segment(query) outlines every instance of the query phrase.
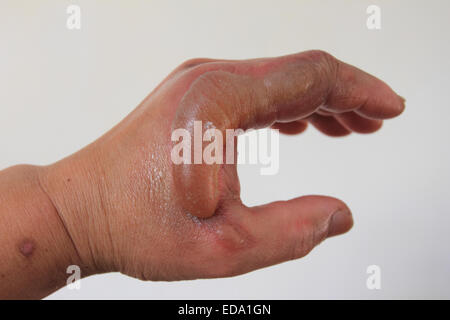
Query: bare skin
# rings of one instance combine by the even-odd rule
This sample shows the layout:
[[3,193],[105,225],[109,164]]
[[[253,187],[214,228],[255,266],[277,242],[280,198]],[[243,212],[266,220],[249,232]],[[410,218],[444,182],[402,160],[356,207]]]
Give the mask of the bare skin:
[[383,120],[399,115],[404,110],[404,100],[381,81],[320,51],[312,51],[283,57],[240,61],[196,59],[185,62],[168,76],[132,113],[103,136],[77,153],[49,166],[18,166],[0,171],[0,298],[42,298],[65,284],[67,266],[75,264],[81,267],[83,277],[98,273],[117,271],[144,280],[176,280],[232,276],[304,256],[325,238],[344,233],[353,226],[351,211],[342,201],[326,196],[309,196],[252,207],[245,206],[240,200],[240,187],[235,165],[173,165],[170,156],[172,146],[171,133],[176,127],[191,130],[194,119],[212,123],[217,129],[274,127],[287,134],[297,134],[306,129],[308,123],[329,136],[343,136],[353,132],[370,133],[380,129]]

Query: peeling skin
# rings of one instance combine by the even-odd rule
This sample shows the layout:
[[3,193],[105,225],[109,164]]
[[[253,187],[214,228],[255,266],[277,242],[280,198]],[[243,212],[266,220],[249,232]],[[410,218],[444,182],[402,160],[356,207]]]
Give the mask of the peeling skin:
[[19,250],[21,254],[22,255],[27,258],[29,258],[33,255],[36,246],[34,241],[29,239],[24,239],[19,245]]
[[[316,73],[327,73],[325,67],[319,63],[313,64],[310,60],[300,59],[265,66],[265,72],[261,73],[260,68],[255,68],[258,72],[240,74],[238,69],[230,71],[217,70],[206,72],[198,77],[191,85],[180,101],[173,124],[172,129],[184,128],[188,130],[193,138],[194,121],[202,121],[203,127],[203,132],[212,125],[222,132],[225,138],[225,129],[256,129],[269,126],[277,121],[286,122],[304,117],[312,113],[324,102],[330,81],[324,81],[322,77],[318,77]],[[181,201],[185,210],[198,217],[205,218],[212,216],[217,209],[225,186],[221,182],[221,164],[183,164],[177,165],[173,164],[173,169],[175,184],[180,194],[185,195]],[[208,143],[204,141],[203,148]],[[194,147],[192,142],[192,151]]]

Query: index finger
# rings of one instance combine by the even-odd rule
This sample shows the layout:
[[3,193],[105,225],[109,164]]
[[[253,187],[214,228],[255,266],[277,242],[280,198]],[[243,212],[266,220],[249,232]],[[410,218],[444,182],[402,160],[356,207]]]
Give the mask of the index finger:
[[[398,115],[404,110],[404,101],[386,84],[380,80],[321,51],[311,51],[304,53],[277,58],[259,59],[243,61],[219,62],[210,62],[195,67],[192,71],[194,79],[181,99],[173,123],[173,129],[182,128],[187,129],[193,138],[195,121],[201,121],[204,130],[213,127],[219,130],[260,128],[269,126],[276,122],[290,122],[304,118],[321,109],[337,113],[355,111],[365,117],[377,119],[387,119]],[[204,164],[179,164],[174,166],[174,176],[179,193],[184,196],[183,205],[188,212],[200,217],[208,217],[214,214],[227,187],[222,184],[225,179],[220,179],[222,164]],[[203,180],[200,185],[198,179]]]
[[284,57],[213,63],[209,62],[203,69],[199,68],[200,73],[192,83],[181,100],[174,124],[183,127],[186,121],[193,118],[213,122],[217,128],[239,128],[244,129],[265,127],[277,122],[287,122],[303,118],[320,109],[337,113],[355,111],[365,117],[376,119],[388,119],[398,115],[404,110],[404,99],[397,95],[387,84],[373,76],[357,68],[347,64],[322,51],[310,51]]

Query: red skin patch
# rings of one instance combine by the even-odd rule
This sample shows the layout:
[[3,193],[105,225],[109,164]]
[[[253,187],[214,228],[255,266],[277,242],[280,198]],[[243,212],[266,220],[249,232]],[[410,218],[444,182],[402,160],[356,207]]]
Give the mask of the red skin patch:
[[22,241],[20,245],[19,246],[19,250],[22,255],[28,258],[29,257],[32,255],[35,249],[35,245],[34,241],[27,239],[23,241]]

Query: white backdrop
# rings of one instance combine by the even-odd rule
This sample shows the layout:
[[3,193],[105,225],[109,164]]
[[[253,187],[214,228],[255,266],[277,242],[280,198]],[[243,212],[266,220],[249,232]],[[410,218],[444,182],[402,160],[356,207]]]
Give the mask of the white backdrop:
[[[0,0],[0,169],[19,163],[48,164],[74,152],[100,136],[123,118],[177,65],[188,58],[201,57],[236,59],[282,55],[312,49],[322,49],[383,79],[407,100],[407,109],[400,118],[386,122],[381,132],[368,136],[354,135],[341,139],[328,138],[311,129],[297,137],[280,137],[280,174],[273,176],[260,176],[258,168],[243,166],[239,169],[244,203],[250,205],[307,194],[326,194],[338,197],[347,202],[354,214],[355,226],[348,234],[327,240],[305,258],[233,278],[176,282],[143,282],[118,274],[109,274],[82,279],[81,290],[61,289],[49,298],[138,298],[152,299],[179,298],[285,298],[292,299],[315,298],[450,298],[450,179],[449,122],[450,46],[448,42],[450,1],[367,0],[291,1],[202,1]],[[381,267],[381,290],[369,290],[366,286],[366,267],[373,264]],[[68,30],[66,7],[75,3],[81,7],[81,30]],[[373,3],[381,8],[381,30],[368,30],[366,8]]]

